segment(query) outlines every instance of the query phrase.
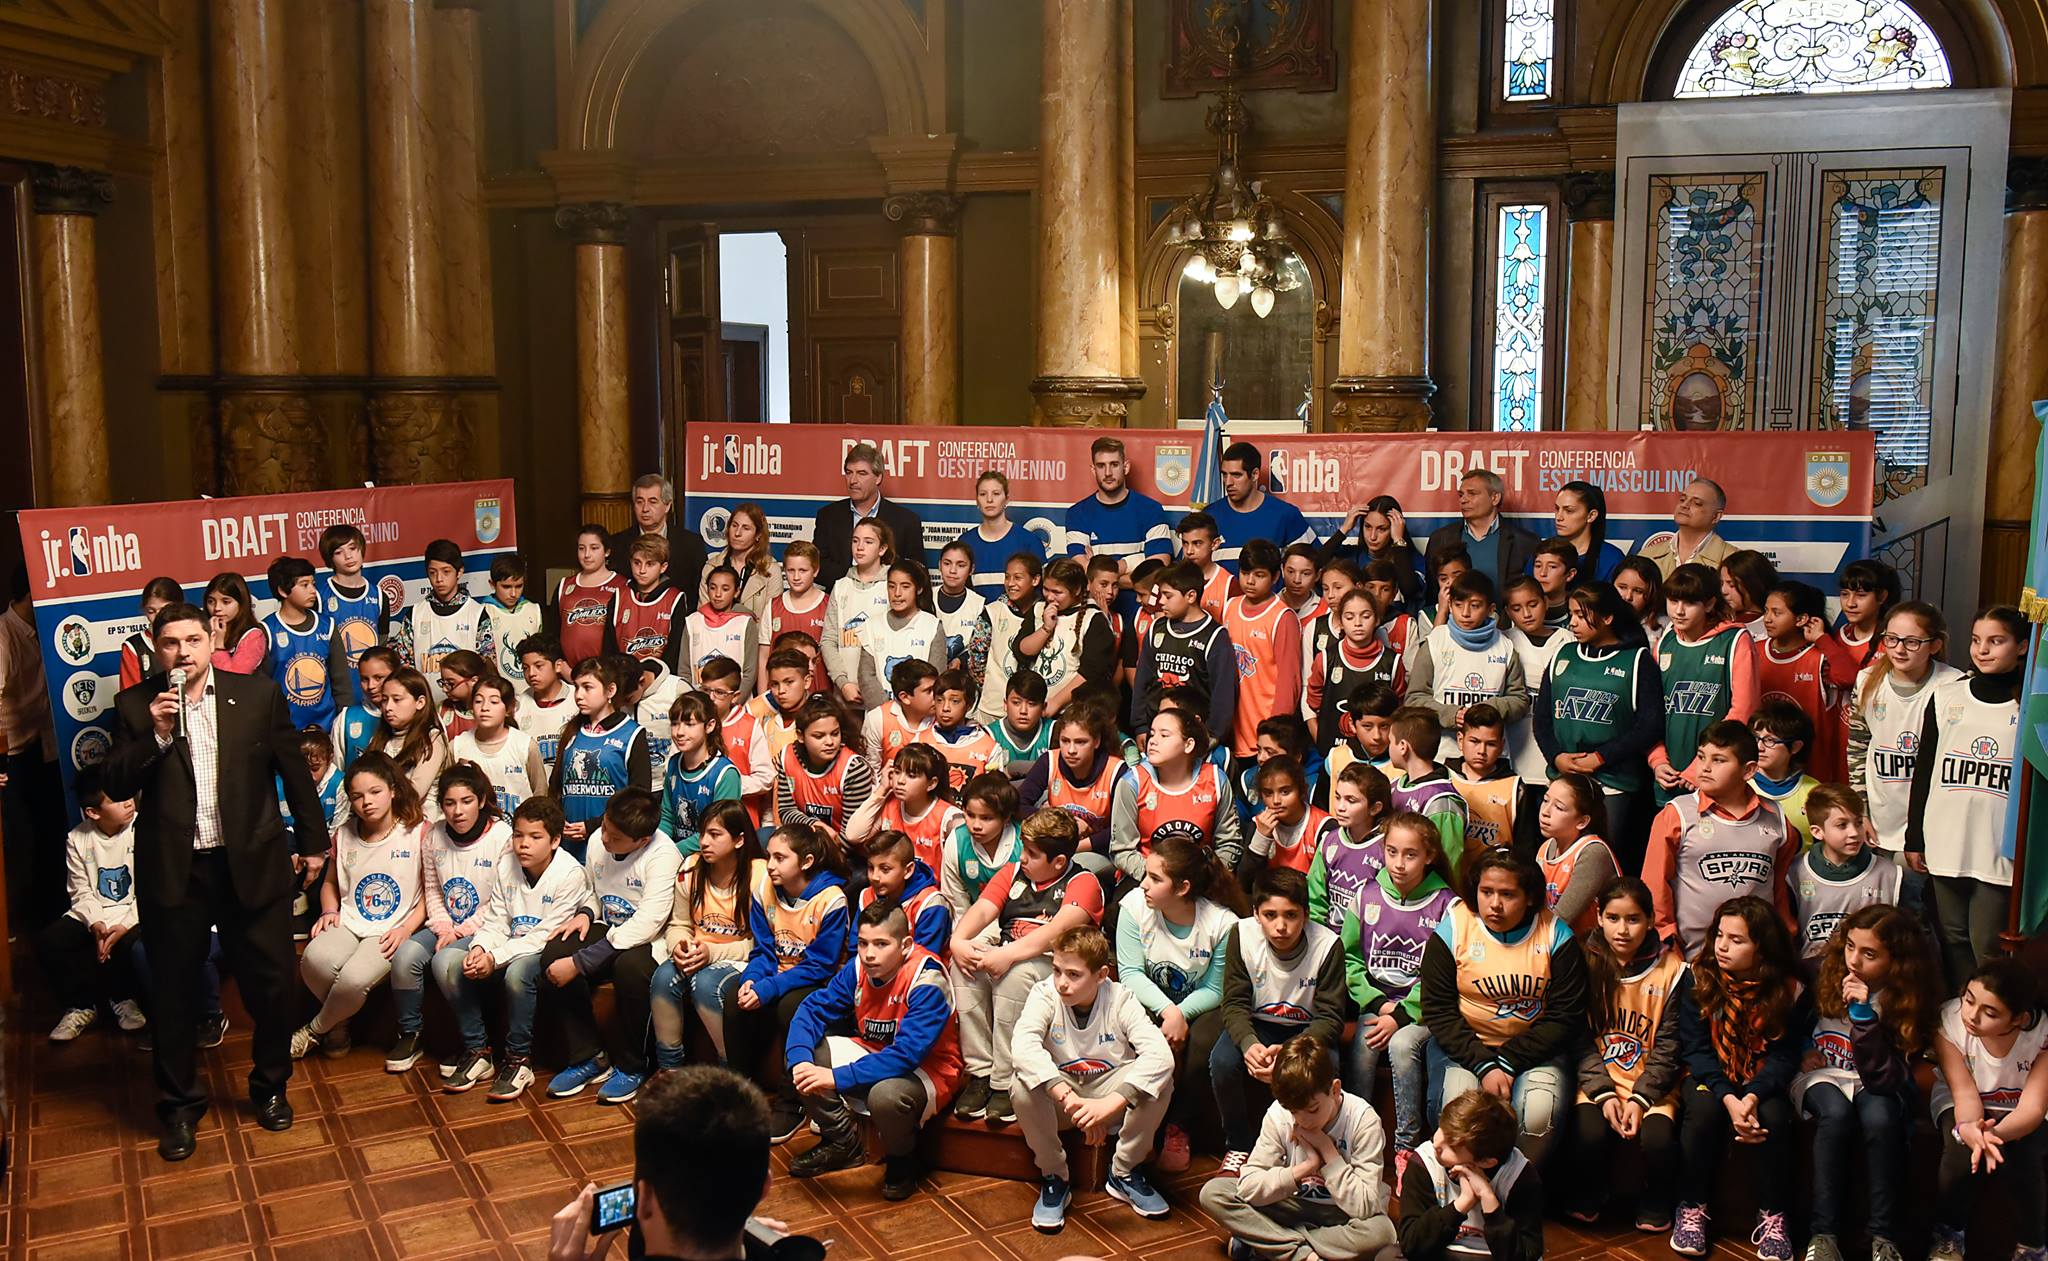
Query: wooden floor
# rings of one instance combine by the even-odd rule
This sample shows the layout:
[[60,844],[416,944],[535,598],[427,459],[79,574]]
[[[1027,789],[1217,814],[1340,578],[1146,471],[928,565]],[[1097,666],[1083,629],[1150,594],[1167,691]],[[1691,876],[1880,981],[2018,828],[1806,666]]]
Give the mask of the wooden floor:
[[[544,1257],[548,1218],[586,1180],[617,1180],[631,1168],[631,1109],[599,1107],[588,1098],[554,1102],[533,1091],[515,1105],[489,1105],[482,1089],[458,1097],[431,1089],[429,1065],[401,1077],[383,1073],[380,1048],[363,1047],[341,1061],[307,1060],[291,1084],[298,1124],[280,1135],[257,1128],[242,1099],[248,1062],[248,1024],[240,1017],[225,1046],[205,1057],[213,1098],[231,1102],[208,1113],[194,1158],[173,1166],[157,1158],[148,1056],[103,1021],[67,1047],[47,1043],[40,1012],[24,1033],[17,1020],[6,1051],[15,1109],[0,1247],[9,1261],[157,1261],[164,1258],[235,1257],[304,1261]],[[921,1261],[1069,1256],[1204,1258],[1224,1255],[1220,1233],[1195,1205],[1200,1182],[1211,1160],[1164,1187],[1176,1210],[1167,1220],[1145,1221],[1100,1193],[1078,1197],[1061,1236],[1040,1236],[1027,1224],[1035,1189],[1026,1183],[936,1174],[924,1194],[897,1205],[881,1200],[879,1166],[803,1182],[778,1175],[763,1210],[810,1234],[835,1240],[834,1261],[916,1256]],[[1644,1261],[1671,1261],[1662,1238],[1618,1228],[1589,1232],[1553,1224],[1549,1252],[1558,1261],[1625,1255]],[[1753,1257],[1745,1238],[1727,1256]]]

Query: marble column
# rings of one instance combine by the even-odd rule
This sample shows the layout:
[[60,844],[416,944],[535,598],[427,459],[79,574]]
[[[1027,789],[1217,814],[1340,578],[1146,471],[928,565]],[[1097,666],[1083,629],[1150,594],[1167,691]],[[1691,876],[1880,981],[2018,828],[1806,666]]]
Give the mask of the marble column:
[[36,496],[42,506],[73,506],[106,503],[110,497],[109,452],[93,216],[112,199],[112,182],[106,174],[75,167],[38,166],[32,171],[34,272],[42,411],[41,443],[47,479]]
[[1042,0],[1043,60],[1040,126],[1038,374],[1032,382],[1034,423],[1042,425],[1122,427],[1128,420],[1131,402],[1144,393],[1143,380],[1126,375],[1121,287],[1121,232],[1118,208],[1122,51],[1120,5],[1102,0]]
[[558,226],[570,232],[576,243],[575,309],[577,329],[578,413],[582,521],[597,523],[616,533],[630,521],[630,489],[633,478],[628,384],[626,231],[631,213],[627,207],[609,202],[562,206],[555,215]]
[[1572,431],[1596,431],[1611,428],[1609,333],[1613,284],[1615,178],[1611,171],[1574,174],[1564,184],[1569,249],[1565,357],[1563,369],[1563,428]]
[[945,425],[959,422],[959,295],[957,265],[958,198],[941,191],[894,195],[884,201],[884,214],[903,228],[900,247],[903,302],[901,349],[903,372],[903,422],[912,425]]
[[460,396],[448,386],[450,359],[446,290],[435,185],[434,129],[427,108],[433,102],[432,0],[364,0],[370,255],[370,352],[374,377],[370,410],[373,466],[378,481],[404,484],[457,479],[468,475],[469,413]]
[[1437,194],[1437,121],[1434,95],[1433,0],[1378,0],[1353,6],[1350,34],[1344,239],[1337,378],[1333,383],[1330,427],[1344,432],[1420,430],[1428,427],[1435,386],[1429,375],[1431,244]]
[[2035,451],[2040,428],[2033,415],[2033,401],[2048,397],[2048,159],[2014,156],[2010,161],[1997,364],[1990,434],[1985,508],[1986,537],[1981,559],[1981,602],[2016,602],[2020,599],[2035,489]]
[[310,491],[324,485],[325,440],[306,398],[299,341],[295,227],[288,200],[292,142],[289,111],[290,77],[282,6],[267,0],[219,0],[210,13],[215,220],[220,486],[225,495]]

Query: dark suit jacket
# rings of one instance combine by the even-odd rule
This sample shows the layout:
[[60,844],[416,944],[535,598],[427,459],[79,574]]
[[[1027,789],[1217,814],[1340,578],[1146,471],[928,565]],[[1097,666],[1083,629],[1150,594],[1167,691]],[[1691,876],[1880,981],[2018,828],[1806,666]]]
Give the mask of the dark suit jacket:
[[[821,508],[814,516],[813,541],[820,551],[822,563],[818,585],[829,593],[833,583],[847,572],[851,564],[850,544],[854,521],[850,499],[840,499]],[[914,558],[927,565],[930,561],[923,544],[921,519],[912,510],[885,497],[880,501],[876,515],[892,532],[899,555]]]
[[[238,675],[216,669],[210,674],[215,690],[218,755],[217,793],[221,810],[222,836],[235,893],[244,905],[255,906],[290,896],[294,882],[289,841],[279,807],[275,781],[280,776],[296,822],[299,853],[316,856],[329,850],[326,811],[299,751],[299,739],[280,688],[267,677]],[[182,905],[187,890],[196,831],[196,787],[189,748],[182,737],[159,750],[148,710],[153,699],[168,688],[168,676],[159,672],[118,693],[112,747],[102,768],[106,790],[115,798],[137,797],[136,844],[138,900],[166,908]]]
[[[1503,516],[1500,520],[1498,543],[1499,571],[1490,575],[1498,591],[1510,579],[1528,572],[1540,540],[1532,533]],[[1432,532],[1427,541],[1425,560],[1431,562],[1443,551],[1453,547],[1468,547],[1465,521],[1461,519]],[[1434,600],[1434,592],[1430,590],[1425,598]]]

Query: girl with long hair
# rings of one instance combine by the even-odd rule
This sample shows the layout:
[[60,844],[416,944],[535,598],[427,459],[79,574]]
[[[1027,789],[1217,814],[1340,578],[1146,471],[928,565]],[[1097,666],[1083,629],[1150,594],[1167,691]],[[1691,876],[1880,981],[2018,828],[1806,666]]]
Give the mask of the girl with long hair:
[[725,1015],[754,947],[753,928],[757,915],[765,919],[772,896],[766,859],[750,817],[738,800],[727,799],[711,802],[699,820],[698,847],[683,860],[672,919],[666,933],[666,958],[655,971],[650,986],[657,1069],[680,1068],[685,1063],[684,1016],[686,1008],[695,1010],[722,1062],[726,1054]]
[[1608,840],[1621,870],[1640,871],[1651,813],[1645,808],[1649,780],[1646,757],[1663,736],[1663,687],[1657,661],[1645,644],[1637,621],[1612,585],[1580,583],[1569,591],[1572,642],[1562,646],[1542,680],[1534,708],[1536,741],[1547,763],[1557,772],[1573,771],[1590,776],[1603,792],[1609,825]]
[[1572,480],[1558,489],[1554,507],[1555,536],[1571,543],[1581,558],[1576,571],[1581,578],[1609,583],[1628,557],[1623,550],[1607,540],[1608,512],[1604,491],[1589,481]]
[[549,790],[562,806],[566,820],[562,844],[581,863],[612,795],[627,787],[652,791],[653,775],[648,735],[628,710],[620,706],[621,666],[616,658],[593,657],[578,663],[573,672],[573,701],[578,715],[563,730]]
[[821,648],[832,686],[842,699],[856,705],[862,704],[861,677],[863,659],[889,609],[887,586],[888,566],[896,559],[895,541],[888,525],[873,518],[856,523],[850,538],[851,566],[833,585],[827,606]]
[[212,662],[214,668],[238,674],[255,674],[265,667],[269,649],[269,636],[255,615],[250,590],[241,575],[224,571],[211,579],[204,590],[203,606],[208,616],[214,651]]
[[[759,504],[748,502],[735,506],[730,513],[726,528],[726,545],[707,558],[704,571],[706,577],[722,564],[736,571],[739,589],[736,604],[753,615],[757,626],[764,624],[770,602],[784,591],[782,568],[775,559],[770,548],[771,534],[765,513]],[[700,583],[699,604],[708,603],[704,585]]]
[[408,779],[415,798],[422,803],[428,822],[439,822],[441,810],[435,786],[451,759],[450,747],[438,717],[429,682],[421,672],[402,666],[386,679],[379,694],[381,722],[371,747],[391,757]]
[[740,800],[742,785],[739,771],[723,752],[723,730],[714,700],[705,692],[685,692],[676,698],[669,712],[672,751],[664,776],[662,830],[686,855],[696,852],[704,820],[715,803]]
[[1933,1095],[1934,1128],[1943,1136],[1929,1261],[1963,1261],[1966,1230],[1979,1192],[1989,1182],[2004,1186],[2016,1240],[2015,1261],[2040,1261],[2048,1241],[2048,1214],[2044,1214],[2042,1124],[2048,1105],[2048,1022],[2043,1019],[2039,975],[2032,964],[2014,957],[1996,957],[1980,963],[1958,997],[1942,1006],[1934,1045],[1940,1069]]

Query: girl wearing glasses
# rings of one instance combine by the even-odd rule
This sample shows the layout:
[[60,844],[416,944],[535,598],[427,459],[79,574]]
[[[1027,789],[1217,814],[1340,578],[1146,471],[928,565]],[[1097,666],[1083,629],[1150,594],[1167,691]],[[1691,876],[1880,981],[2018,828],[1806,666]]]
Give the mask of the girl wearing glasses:
[[[1942,660],[1947,648],[1947,627],[1941,612],[1930,604],[1913,600],[1892,607],[1876,642],[1880,653],[1859,674],[1851,699],[1849,719],[1849,785],[1863,796],[1876,846],[1899,860],[1903,850],[1909,801],[1922,721],[1937,685],[1959,676],[1959,671]],[[1916,911],[1925,906],[1926,876],[1900,863],[1904,873],[1900,904]]]

